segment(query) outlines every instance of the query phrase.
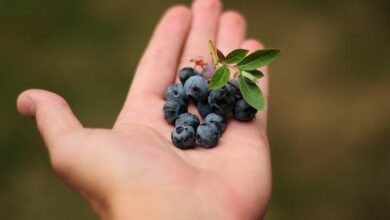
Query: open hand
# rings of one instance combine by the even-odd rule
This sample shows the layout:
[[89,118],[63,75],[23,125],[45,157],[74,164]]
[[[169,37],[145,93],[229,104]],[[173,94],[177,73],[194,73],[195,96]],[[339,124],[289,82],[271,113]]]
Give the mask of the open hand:
[[[85,198],[102,219],[236,219],[255,219],[264,215],[271,194],[271,177],[270,156],[266,131],[266,110],[258,113],[255,119],[250,122],[243,123],[236,120],[230,120],[227,128],[218,145],[212,149],[197,148],[183,151],[173,146],[169,137],[173,127],[164,120],[162,112],[165,91],[169,85],[177,81],[177,73],[180,68],[191,65],[190,59],[199,57],[210,58],[207,43],[212,39],[224,54],[238,48],[243,48],[253,51],[263,48],[258,41],[246,39],[246,23],[241,15],[232,11],[222,13],[222,4],[217,0],[195,0],[191,10],[183,6],[174,6],[162,18],[137,69],[130,91],[113,129],[98,129],[84,128],[72,112],[65,100],[53,93],[41,90],[27,90],[18,97],[18,109],[22,115],[34,117],[47,146],[53,167],[60,177]],[[265,75],[260,84],[266,98],[268,93],[267,83],[268,79],[267,70],[261,69]],[[194,112],[194,108],[189,109]]]

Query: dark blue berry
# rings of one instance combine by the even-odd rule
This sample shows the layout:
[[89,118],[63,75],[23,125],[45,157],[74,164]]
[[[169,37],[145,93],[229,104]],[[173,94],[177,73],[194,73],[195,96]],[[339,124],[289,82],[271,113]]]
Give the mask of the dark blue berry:
[[248,121],[254,118],[257,112],[257,109],[254,108],[247,103],[244,99],[241,99],[237,101],[233,112],[234,117],[239,120],[244,121]]
[[227,121],[226,122],[226,117],[222,115],[220,115],[216,113],[211,113],[207,115],[205,119],[205,122],[214,123],[219,129],[221,133],[226,129]]
[[175,121],[179,116],[180,115],[186,112],[187,112],[187,108],[186,104],[183,100],[179,99],[171,99],[167,101],[166,102],[163,107],[163,111],[165,119],[170,123],[173,124]]
[[227,90],[223,88],[215,90],[214,90],[209,94],[208,101],[209,105],[211,106],[214,111],[222,115],[224,115],[232,111],[234,107],[235,103],[235,98],[233,94],[232,94]]
[[185,82],[184,87],[184,88],[186,95],[192,98],[196,101],[202,101],[206,99],[207,99],[208,91],[208,83],[206,79],[200,76],[196,75],[191,77]]
[[205,148],[210,148],[215,146],[218,142],[220,138],[220,132],[218,127],[213,123],[206,122],[201,124],[200,124],[197,129],[196,134],[197,139],[200,145]]
[[175,124],[176,127],[183,125],[187,125],[193,127],[195,129],[199,126],[200,122],[199,120],[194,114],[190,113],[186,113],[182,114],[176,119]]
[[236,79],[231,79],[224,87],[225,89],[235,96],[236,100],[241,98],[242,97],[239,90],[239,81]]
[[184,125],[180,126],[176,126],[172,132],[171,135],[171,139],[174,145],[179,148],[182,149],[188,149],[194,147],[196,143],[196,136],[194,128],[190,126]]
[[175,99],[181,99],[186,102],[188,99],[187,95],[185,94],[183,85],[178,83],[179,84],[172,84],[168,89],[166,92],[166,97],[165,95],[166,100]]
[[204,118],[209,114],[213,112],[213,110],[209,104],[208,101],[201,101],[203,102],[198,102],[197,105],[197,109],[200,115]]
[[182,84],[183,82],[183,85],[186,81],[188,79],[192,76],[199,75],[201,74],[198,72],[193,68],[189,67],[186,67],[182,69],[179,72],[179,78]]

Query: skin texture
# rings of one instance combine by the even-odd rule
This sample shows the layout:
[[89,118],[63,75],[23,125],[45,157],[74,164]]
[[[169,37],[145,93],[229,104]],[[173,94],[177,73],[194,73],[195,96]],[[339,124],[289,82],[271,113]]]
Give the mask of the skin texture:
[[[174,147],[170,140],[172,126],[165,121],[161,110],[164,104],[165,92],[169,85],[179,81],[177,71],[186,66],[191,66],[190,59],[200,57],[209,57],[207,45],[208,40],[213,40],[224,53],[241,47],[252,51],[263,48],[258,41],[246,39],[246,24],[244,18],[235,11],[222,12],[222,4],[217,0],[197,0],[193,2],[192,9],[182,6],[173,7],[162,17],[140,62],[125,103],[112,129],[84,128],[72,112],[66,101],[58,95],[47,91],[34,89],[23,92],[17,100],[17,107],[21,114],[35,119],[39,130],[47,146],[53,168],[59,176],[85,199],[102,219],[209,219],[238,220],[255,219],[264,215],[271,193],[271,171],[270,154],[266,132],[266,110],[258,113],[255,119],[247,123],[231,120],[217,147],[210,149],[199,148],[183,151]],[[266,69],[261,69],[265,76],[259,83],[267,99],[268,95],[268,77]],[[157,65],[160,70],[159,80],[152,80],[154,71]],[[196,113],[195,107],[191,105],[190,112]]]

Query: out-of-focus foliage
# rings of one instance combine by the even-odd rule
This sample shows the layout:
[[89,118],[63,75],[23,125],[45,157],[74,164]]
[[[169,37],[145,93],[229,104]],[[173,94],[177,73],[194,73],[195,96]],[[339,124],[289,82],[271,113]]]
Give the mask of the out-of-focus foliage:
[[[283,55],[271,68],[271,91],[269,129],[273,163],[274,185],[272,201],[266,219],[385,219],[389,216],[390,198],[389,191],[390,149],[390,106],[389,102],[390,86],[390,63],[388,59],[390,48],[390,10],[388,1],[370,0],[327,0],[263,1],[255,0],[241,1],[225,0],[226,9],[236,9],[246,14],[249,24],[249,36],[259,38],[268,46],[284,49]],[[111,127],[124,99],[136,65],[160,16],[166,8],[175,3],[189,3],[189,1],[158,0],[129,1],[117,0],[106,1],[70,0],[0,0],[0,207],[0,219],[57,219],[97,219],[90,209],[80,198],[57,179],[52,171],[42,142],[33,122],[18,116],[15,107],[15,100],[19,92],[31,87],[48,89],[57,92],[68,100],[76,114],[87,127]]]

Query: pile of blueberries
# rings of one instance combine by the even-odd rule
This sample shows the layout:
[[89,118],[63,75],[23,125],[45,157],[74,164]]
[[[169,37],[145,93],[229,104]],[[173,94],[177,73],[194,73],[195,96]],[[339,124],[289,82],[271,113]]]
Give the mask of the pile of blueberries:
[[[171,134],[171,138],[174,145],[181,149],[189,149],[196,146],[197,140],[201,147],[208,148],[214,147],[218,142],[227,125],[227,115],[232,111],[234,118],[243,121],[249,121],[255,117],[257,110],[248,104],[242,97],[239,90],[238,80],[232,79],[222,88],[210,91],[206,74],[202,74],[193,68],[187,67],[180,70],[179,75],[180,83],[170,85],[166,93],[166,102],[163,108],[164,117],[170,124],[174,124],[175,127]],[[187,105],[190,101],[194,102],[200,115],[204,118],[204,123],[200,122],[196,115],[187,112]]]

